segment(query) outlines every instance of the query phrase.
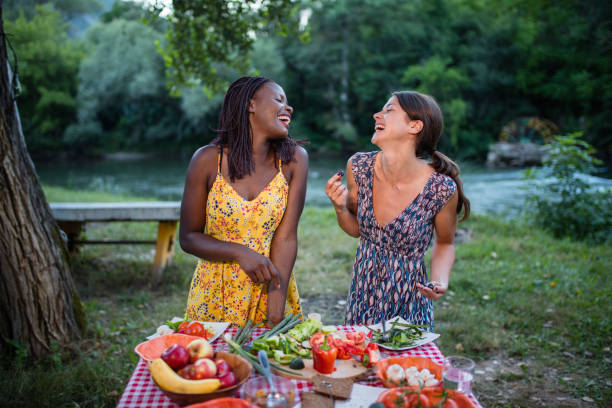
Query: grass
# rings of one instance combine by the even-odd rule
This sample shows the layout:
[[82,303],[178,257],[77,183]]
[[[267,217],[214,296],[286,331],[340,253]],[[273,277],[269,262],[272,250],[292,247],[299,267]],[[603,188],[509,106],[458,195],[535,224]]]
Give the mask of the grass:
[[[508,369],[493,379],[477,381],[474,388],[483,405],[489,407],[542,406],[560,405],[609,406],[612,400],[610,381],[612,377],[610,279],[612,247],[556,239],[527,225],[485,217],[475,217],[461,225],[473,229],[474,240],[458,246],[449,293],[435,305],[436,331],[442,334],[438,344],[444,354],[463,354],[473,358],[483,367],[499,362]],[[85,246],[73,259],[73,272],[86,312],[88,327],[84,337],[71,350],[55,348],[46,360],[31,362],[17,344],[14,357],[1,362],[0,406],[104,407],[116,405],[137,361],[133,348],[167,319],[183,314],[190,280],[197,260],[177,248],[171,266],[165,270],[161,283],[155,289],[148,286],[154,250],[152,246]],[[301,218],[299,232],[299,251],[295,272],[301,295],[309,300],[304,311],[309,312],[310,300],[324,295],[333,304],[346,297],[357,240],[344,235],[337,226],[332,209],[308,207]],[[134,239],[150,239],[156,235],[156,223],[88,224],[85,236],[90,239],[124,236]],[[44,187],[49,201],[109,201],[118,201],[129,197],[74,192]],[[595,403],[584,402],[585,397]]]

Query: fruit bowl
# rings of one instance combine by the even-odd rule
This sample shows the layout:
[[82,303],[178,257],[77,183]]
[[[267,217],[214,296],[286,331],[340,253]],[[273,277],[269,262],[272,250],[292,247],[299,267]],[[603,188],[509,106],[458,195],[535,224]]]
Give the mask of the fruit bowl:
[[158,384],[156,384],[170,400],[179,405],[185,405],[194,404],[219,398],[231,396],[251,375],[253,368],[250,362],[240,356],[225,352],[220,351],[215,354],[215,358],[222,358],[227,362],[236,376],[237,382],[233,386],[222,388],[212,392],[199,394],[195,394],[177,393],[166,390]]
[[404,408],[427,407],[437,407],[443,400],[443,392],[447,393],[447,401],[444,405],[444,407],[450,406],[458,408],[475,408],[474,403],[465,395],[458,392],[440,387],[436,388],[430,387],[424,388],[417,394],[418,387],[399,387],[388,389],[382,392],[376,401],[383,403],[386,408],[395,408],[400,407]]
[[[404,357],[394,357],[383,359],[376,363],[376,374],[380,379],[384,386],[388,388],[393,388],[398,386],[398,384],[393,382],[387,378],[387,368],[393,364],[399,364],[404,369],[411,367],[415,367],[419,370],[428,369],[435,377],[439,382],[439,384],[433,387],[437,387],[442,383],[443,373],[443,367],[424,357],[414,356],[406,356]],[[428,388],[433,388],[431,387],[425,387]]]
[[141,358],[147,362],[151,362],[155,359],[160,357],[164,350],[174,344],[179,344],[185,347],[192,341],[198,339],[203,339],[200,337],[175,333],[176,334],[171,334],[160,336],[144,342],[136,346],[134,350]]

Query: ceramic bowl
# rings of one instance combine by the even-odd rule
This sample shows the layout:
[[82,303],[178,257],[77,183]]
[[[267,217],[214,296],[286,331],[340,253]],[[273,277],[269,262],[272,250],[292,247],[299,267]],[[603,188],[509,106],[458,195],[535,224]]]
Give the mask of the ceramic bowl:
[[[422,370],[426,368],[433,374],[440,384],[442,383],[443,375],[443,366],[435,363],[428,358],[416,356],[407,356],[403,357],[394,357],[383,359],[376,363],[376,374],[380,379],[386,388],[393,388],[401,385],[390,381],[387,377],[387,368],[394,364],[399,364],[404,370],[410,367],[415,367],[419,370]],[[440,387],[437,385],[433,387]]]
[[465,395],[452,390],[441,388],[434,388],[430,387],[422,389],[419,396],[414,392],[418,389],[415,387],[399,387],[395,388],[391,388],[382,392],[376,401],[383,403],[386,408],[395,408],[399,407],[406,408],[411,408],[419,406],[436,406],[443,401],[443,392],[446,391],[447,395],[447,401],[452,400],[454,404],[449,403],[448,406],[452,406],[458,408],[475,408],[475,404]]

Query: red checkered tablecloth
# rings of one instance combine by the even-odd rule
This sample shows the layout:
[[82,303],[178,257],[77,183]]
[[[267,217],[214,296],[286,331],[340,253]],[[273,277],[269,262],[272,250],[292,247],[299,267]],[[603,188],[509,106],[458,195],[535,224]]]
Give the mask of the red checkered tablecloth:
[[[155,407],[168,408],[174,408],[178,406],[165,396],[165,395],[153,382],[145,361],[141,359],[138,363],[118,403],[117,408]],[[443,355],[434,343],[430,343],[423,346],[399,352],[395,352],[387,350],[380,350],[389,356],[420,356],[428,358],[438,364],[443,364]],[[361,380],[357,383],[371,386],[382,387],[384,386],[374,374]],[[298,395],[305,391],[311,391],[313,388],[309,382],[302,380],[291,380],[296,386],[298,390]],[[229,351],[229,346],[220,338],[211,344],[216,351]],[[354,326],[342,325],[335,325],[339,331],[350,332],[355,330]],[[477,407],[482,407],[472,394],[470,397]],[[262,332],[262,329],[256,329],[253,335],[256,336]],[[228,329],[227,333],[231,335],[235,333],[236,329]],[[235,396],[240,397],[239,391],[236,391]],[[255,370],[253,376],[254,377],[259,375]]]

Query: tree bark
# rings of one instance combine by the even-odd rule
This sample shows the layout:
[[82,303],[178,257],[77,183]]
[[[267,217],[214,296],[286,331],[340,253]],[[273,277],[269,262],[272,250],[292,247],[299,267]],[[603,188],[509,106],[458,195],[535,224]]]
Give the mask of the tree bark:
[[0,337],[3,354],[11,348],[7,341],[18,343],[28,351],[30,355],[39,358],[47,354],[54,342],[61,346],[66,346],[80,336],[79,330],[84,328],[84,318],[81,304],[71,274],[67,250],[38,180],[32,161],[27,151],[12,90],[12,75],[7,58],[6,37],[3,29],[2,0],[0,0],[0,143]]

